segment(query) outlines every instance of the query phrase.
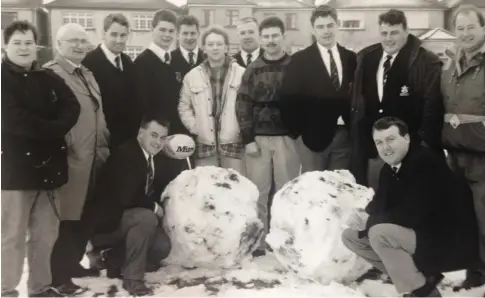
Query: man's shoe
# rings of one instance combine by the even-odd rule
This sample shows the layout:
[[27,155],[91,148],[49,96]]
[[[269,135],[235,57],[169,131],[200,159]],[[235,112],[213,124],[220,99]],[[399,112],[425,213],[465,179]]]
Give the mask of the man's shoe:
[[[52,287],[50,287],[44,291],[40,293],[34,294],[30,294],[29,297],[64,297],[58,290]],[[3,297],[3,294],[2,295]]]
[[153,295],[153,291],[149,288],[147,287],[143,281],[139,280],[134,280],[124,279],[123,282],[123,287],[130,295],[135,296],[142,296]]
[[9,291],[2,291],[1,293],[1,297],[19,297],[19,292],[16,290],[11,290]]
[[457,292],[463,289],[465,290],[469,290],[473,288],[480,287],[485,284],[485,275],[481,272],[477,270],[471,271],[473,270],[469,270],[468,269],[466,278],[460,285],[453,287],[453,292]]
[[63,284],[54,286],[54,287],[57,291],[57,292],[63,296],[76,296],[81,294],[87,291],[87,288],[84,288],[75,284],[70,280],[70,281]]
[[252,252],[252,256],[255,258],[263,256],[266,254],[266,251],[262,249],[256,249],[256,250]]
[[100,249],[93,249],[92,251],[88,251],[86,254],[89,260],[90,268],[101,270],[106,269],[103,262],[101,254],[102,250]]
[[73,269],[72,276],[74,278],[95,277],[99,277],[100,276],[100,272],[99,270],[95,268],[91,268],[87,269],[81,266],[78,266],[74,271]]
[[382,280],[382,278],[383,272],[382,272],[378,269],[374,267],[373,267],[370,269],[362,275],[355,280],[356,283],[360,283],[364,281],[365,280]]
[[441,282],[445,275],[441,274],[434,274],[436,275],[427,276],[425,285],[415,290],[408,294],[405,294],[404,297],[441,297],[441,295],[438,289],[437,290],[437,285]]

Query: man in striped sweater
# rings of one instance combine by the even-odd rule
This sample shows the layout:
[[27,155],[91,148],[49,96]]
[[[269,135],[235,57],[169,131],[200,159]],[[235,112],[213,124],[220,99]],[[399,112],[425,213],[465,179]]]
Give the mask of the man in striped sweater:
[[[283,50],[285,28],[282,20],[276,17],[268,17],[258,26],[264,53],[248,66],[244,74],[236,102],[236,113],[241,131],[242,139],[245,148],[247,172],[248,176],[258,187],[260,194],[258,202],[258,213],[265,226],[265,235],[268,231],[268,199],[273,177],[277,191],[287,182],[298,176],[300,164],[294,141],[289,135],[288,131],[284,126],[281,119],[279,107],[279,92],[284,72],[290,60],[290,56]],[[252,254],[257,257],[265,254],[265,245],[264,236],[261,241],[260,248]]]

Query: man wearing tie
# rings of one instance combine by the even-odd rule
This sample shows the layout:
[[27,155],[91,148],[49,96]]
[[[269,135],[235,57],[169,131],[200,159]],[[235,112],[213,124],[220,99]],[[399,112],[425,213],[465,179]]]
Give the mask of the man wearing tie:
[[372,124],[378,119],[385,116],[392,116],[400,118],[408,125],[411,139],[418,143],[429,147],[439,154],[443,154],[440,135],[443,122],[443,109],[440,92],[441,60],[434,54],[422,48],[420,40],[413,35],[408,33],[406,17],[402,11],[392,9],[379,16],[379,26],[381,42],[370,46],[364,49],[358,54],[351,107],[351,129],[352,153],[351,170],[359,183],[377,188],[379,173],[383,165],[383,161],[378,156],[376,148],[372,138]]
[[171,60],[171,65],[175,72],[176,78],[181,83],[186,74],[192,69],[200,64],[204,59],[204,52],[198,47],[199,28],[200,30],[198,19],[191,15],[186,15],[179,18],[177,22],[177,30],[179,46],[178,48],[171,52],[172,62]]
[[94,216],[91,223],[96,231],[110,234],[114,240],[109,249],[102,253],[103,259],[108,271],[108,277],[123,278],[123,287],[132,296],[142,296],[152,294],[152,290],[144,284],[144,273],[155,271],[160,268],[160,261],[167,257],[171,248],[170,241],[161,224],[164,213],[160,200],[162,192],[168,183],[175,178],[178,172],[169,170],[180,164],[160,152],[165,145],[169,127],[169,121],[159,116],[149,116],[142,121],[137,138],[134,137],[115,149],[106,162],[95,192],[98,203],[98,209],[92,210]]
[[170,65],[171,61],[170,49],[175,38],[177,17],[171,10],[160,10],[156,12],[152,21],[152,41],[148,47],[134,60],[135,86],[135,91],[136,97],[144,106],[144,112],[154,112],[158,115],[170,118],[171,125],[169,134],[186,131],[179,118],[177,108],[180,87],[180,83],[176,79],[173,69]]
[[258,24],[257,20],[253,17],[245,17],[240,20],[238,26],[237,25],[238,36],[240,40],[240,51],[232,57],[235,58],[239,65],[246,68],[250,63],[256,60],[259,56],[263,54],[263,50],[259,44]]
[[297,141],[299,154],[302,165],[302,172],[342,169],[348,169],[350,162],[350,143],[348,130],[350,103],[350,92],[356,65],[356,57],[355,53],[339,45],[336,41],[336,35],[338,30],[336,9],[323,5],[314,10],[311,17],[311,21],[316,42],[305,49],[294,54],[285,75],[282,87],[282,118],[294,138],[299,137]]
[[110,149],[112,150],[119,145],[131,137],[136,136],[141,118],[141,104],[135,97],[133,91],[133,63],[128,55],[123,52],[126,46],[129,34],[129,23],[126,17],[121,14],[109,14],[104,21],[104,33],[102,43],[95,49],[87,54],[82,64],[92,71],[100,88],[104,111],[108,128],[110,132]]

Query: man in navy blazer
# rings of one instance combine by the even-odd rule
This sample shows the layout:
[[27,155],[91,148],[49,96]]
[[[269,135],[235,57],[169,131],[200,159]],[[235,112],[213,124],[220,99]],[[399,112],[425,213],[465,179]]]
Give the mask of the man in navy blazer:
[[336,36],[338,29],[337,22],[338,18],[336,10],[326,5],[321,5],[314,10],[311,17],[311,21],[316,42],[305,49],[293,54],[291,62],[286,71],[281,90],[282,96],[281,112],[284,123],[291,132],[294,138],[299,137],[297,142],[302,166],[302,172],[322,170],[348,169],[350,165],[350,143],[348,130],[350,107],[350,94],[356,63],[356,54],[339,45],[336,41]]

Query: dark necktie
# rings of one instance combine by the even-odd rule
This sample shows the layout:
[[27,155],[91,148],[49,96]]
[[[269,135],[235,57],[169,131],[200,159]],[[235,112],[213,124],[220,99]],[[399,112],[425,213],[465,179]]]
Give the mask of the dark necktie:
[[395,166],[393,167],[392,168],[392,169],[395,175],[396,173],[397,175],[399,168]]
[[121,71],[122,71],[121,64],[121,60],[119,56],[118,55],[115,59],[116,68]]
[[164,60],[166,61],[163,61],[167,64],[170,64],[170,55],[167,51],[164,56]]
[[87,90],[92,101],[95,106],[95,110],[97,110],[99,107],[99,103],[95,96],[93,94],[91,90],[90,85],[82,72],[81,68],[80,67],[76,67],[78,68],[75,68],[74,72],[80,79]]
[[339,89],[340,87],[339,76],[335,60],[333,56],[332,49],[331,51],[329,48],[328,53],[330,57],[330,68],[331,78],[332,82],[336,89]]
[[147,173],[145,189],[145,194],[149,196],[153,193],[154,171],[152,166],[153,164],[153,157],[154,156],[150,155],[147,161],[148,165],[147,166]]
[[390,71],[391,66],[391,62],[392,56],[387,54],[386,59],[383,65],[383,84],[385,85],[387,80],[389,71]]
[[192,67],[195,63],[194,58],[194,54],[191,50],[188,54],[189,61],[189,65]]
[[248,66],[252,61],[252,55],[250,52],[248,55],[247,53],[247,58],[246,65]]

